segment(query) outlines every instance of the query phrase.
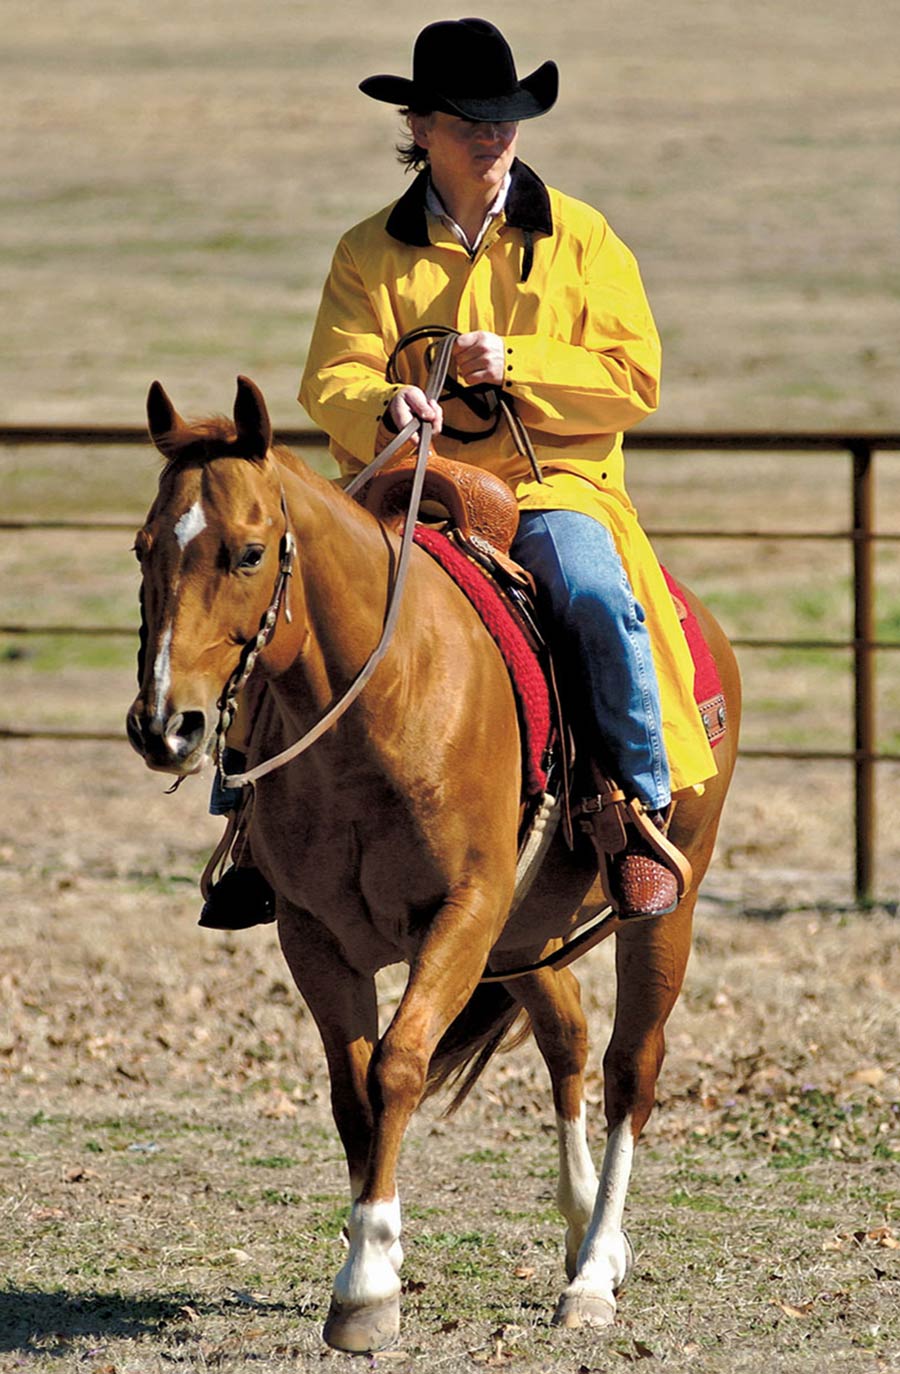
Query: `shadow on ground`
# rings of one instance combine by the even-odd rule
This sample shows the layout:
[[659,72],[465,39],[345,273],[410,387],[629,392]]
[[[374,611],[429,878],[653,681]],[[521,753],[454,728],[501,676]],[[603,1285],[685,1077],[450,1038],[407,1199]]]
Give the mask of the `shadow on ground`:
[[[203,1316],[222,1315],[245,1305],[240,1295],[211,1302],[202,1302],[187,1294],[170,1294],[155,1298],[132,1297],[113,1292],[68,1293],[63,1291],[44,1292],[37,1289],[0,1289],[0,1352],[40,1353],[60,1357],[66,1356],[73,1341],[86,1338],[109,1339],[135,1339],[147,1334],[158,1334],[160,1328],[168,1324]],[[254,1301],[251,1306],[274,1311],[283,1311],[283,1304],[271,1304]]]

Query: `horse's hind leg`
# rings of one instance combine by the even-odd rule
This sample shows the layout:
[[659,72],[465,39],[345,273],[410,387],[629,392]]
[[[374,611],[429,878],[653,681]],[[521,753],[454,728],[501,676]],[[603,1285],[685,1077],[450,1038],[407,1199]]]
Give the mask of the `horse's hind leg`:
[[505,986],[528,1012],[535,1039],[549,1071],[556,1117],[559,1157],[557,1204],[567,1224],[565,1253],[566,1273],[570,1280],[574,1277],[577,1257],[591,1219],[597,1192],[598,1180],[587,1142],[584,1074],[588,1049],[587,1027],[581,1004],[580,988],[576,977],[567,968],[556,972],[548,970],[513,981]]
[[616,1295],[630,1273],[633,1253],[622,1224],[635,1146],[654,1104],[657,1077],[665,1054],[664,1026],[680,992],[689,953],[692,911],[697,897],[695,891],[669,916],[618,928],[616,936],[617,1000],[614,1027],[604,1061],[605,1104],[608,1133],[593,1216],[578,1255],[575,1274],[559,1302],[554,1322],[569,1327],[612,1324],[616,1310]]

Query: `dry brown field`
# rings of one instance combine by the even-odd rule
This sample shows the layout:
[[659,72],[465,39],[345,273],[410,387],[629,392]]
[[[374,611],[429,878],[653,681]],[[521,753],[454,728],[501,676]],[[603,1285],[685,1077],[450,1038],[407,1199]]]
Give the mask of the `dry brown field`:
[[[695,949],[627,1213],[639,1261],[614,1331],[591,1335],[553,1332],[548,1319],[563,1279],[550,1100],[533,1046],[496,1062],[465,1109],[449,1123],[429,1107],[412,1129],[403,1161],[407,1287],[402,1345],[367,1364],[397,1370],[615,1371],[627,1364],[701,1371],[900,1369],[900,1088],[897,1041],[900,764],[879,766],[876,901],[861,911],[852,898],[852,802],[848,764],[747,760],[740,766],[713,868],[699,903]],[[347,1200],[317,1038],[266,928],[233,939],[196,930],[196,879],[216,834],[199,780],[169,798],[123,743],[0,740],[0,776],[0,1371],[83,1369],[99,1374],[310,1369],[347,1364],[319,1341]],[[356,93],[357,80],[376,71],[406,71],[412,34],[447,11],[431,3],[360,4],[66,1],[54,7],[6,0],[0,49],[0,423],[141,422],[148,381],[159,376],[186,414],[227,410],[239,371],[261,383],[278,426],[303,422],[294,398],[322,278],[338,231],[396,194],[395,117]],[[900,429],[897,213],[900,118],[895,86],[900,17],[881,0],[789,6],[716,0],[624,7],[597,0],[554,6],[498,0],[486,10],[512,37],[523,72],[554,55],[564,71],[559,109],[523,131],[522,155],[557,185],[600,206],[639,256],[667,350],[663,408],[646,428]],[[659,547],[738,636],[840,638],[850,634],[848,547],[838,542],[783,544],[779,528],[847,529],[847,459],[836,455],[714,455],[633,455],[630,484],[649,528],[684,530]],[[134,625],[137,581],[126,532],[2,533],[2,623]],[[0,725],[118,730],[132,692],[134,641],[0,635]],[[156,460],[148,450],[0,448],[3,512],[14,516],[140,520],[154,489]],[[747,747],[849,748],[851,688],[845,652],[743,651]],[[604,946],[581,967],[595,1044],[590,1087],[594,1142],[602,1141],[600,1062],[611,1010],[610,955]],[[886,650],[878,661],[878,746],[900,752],[899,656]],[[877,547],[879,637],[900,637],[900,567],[894,543]],[[876,520],[881,531],[900,529],[900,457],[878,454]],[[768,530],[762,543],[696,539],[692,530]],[[381,990],[388,1018],[402,972],[388,970]]]

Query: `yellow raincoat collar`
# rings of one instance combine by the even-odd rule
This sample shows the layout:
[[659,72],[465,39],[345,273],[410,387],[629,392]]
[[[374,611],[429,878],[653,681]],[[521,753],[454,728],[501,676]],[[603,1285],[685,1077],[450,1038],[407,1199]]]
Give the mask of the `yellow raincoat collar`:
[[[526,281],[532,266],[534,236],[538,234],[553,235],[553,226],[549,194],[546,187],[536,173],[519,159],[514,159],[511,170],[512,178],[505,206],[505,220],[508,225],[522,230],[525,244],[521,280]],[[425,200],[430,175],[427,167],[419,174],[414,182],[392,208],[386,224],[387,232],[395,239],[411,246],[426,247],[430,245]]]

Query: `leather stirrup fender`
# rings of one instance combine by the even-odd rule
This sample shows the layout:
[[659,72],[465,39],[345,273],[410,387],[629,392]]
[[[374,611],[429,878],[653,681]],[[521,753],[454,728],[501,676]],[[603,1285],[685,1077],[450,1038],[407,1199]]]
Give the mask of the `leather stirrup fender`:
[[592,837],[599,848],[608,853],[616,853],[625,848],[627,842],[625,809],[626,797],[621,788],[592,765],[592,778],[597,791],[581,800],[578,815],[579,825],[584,832]]

